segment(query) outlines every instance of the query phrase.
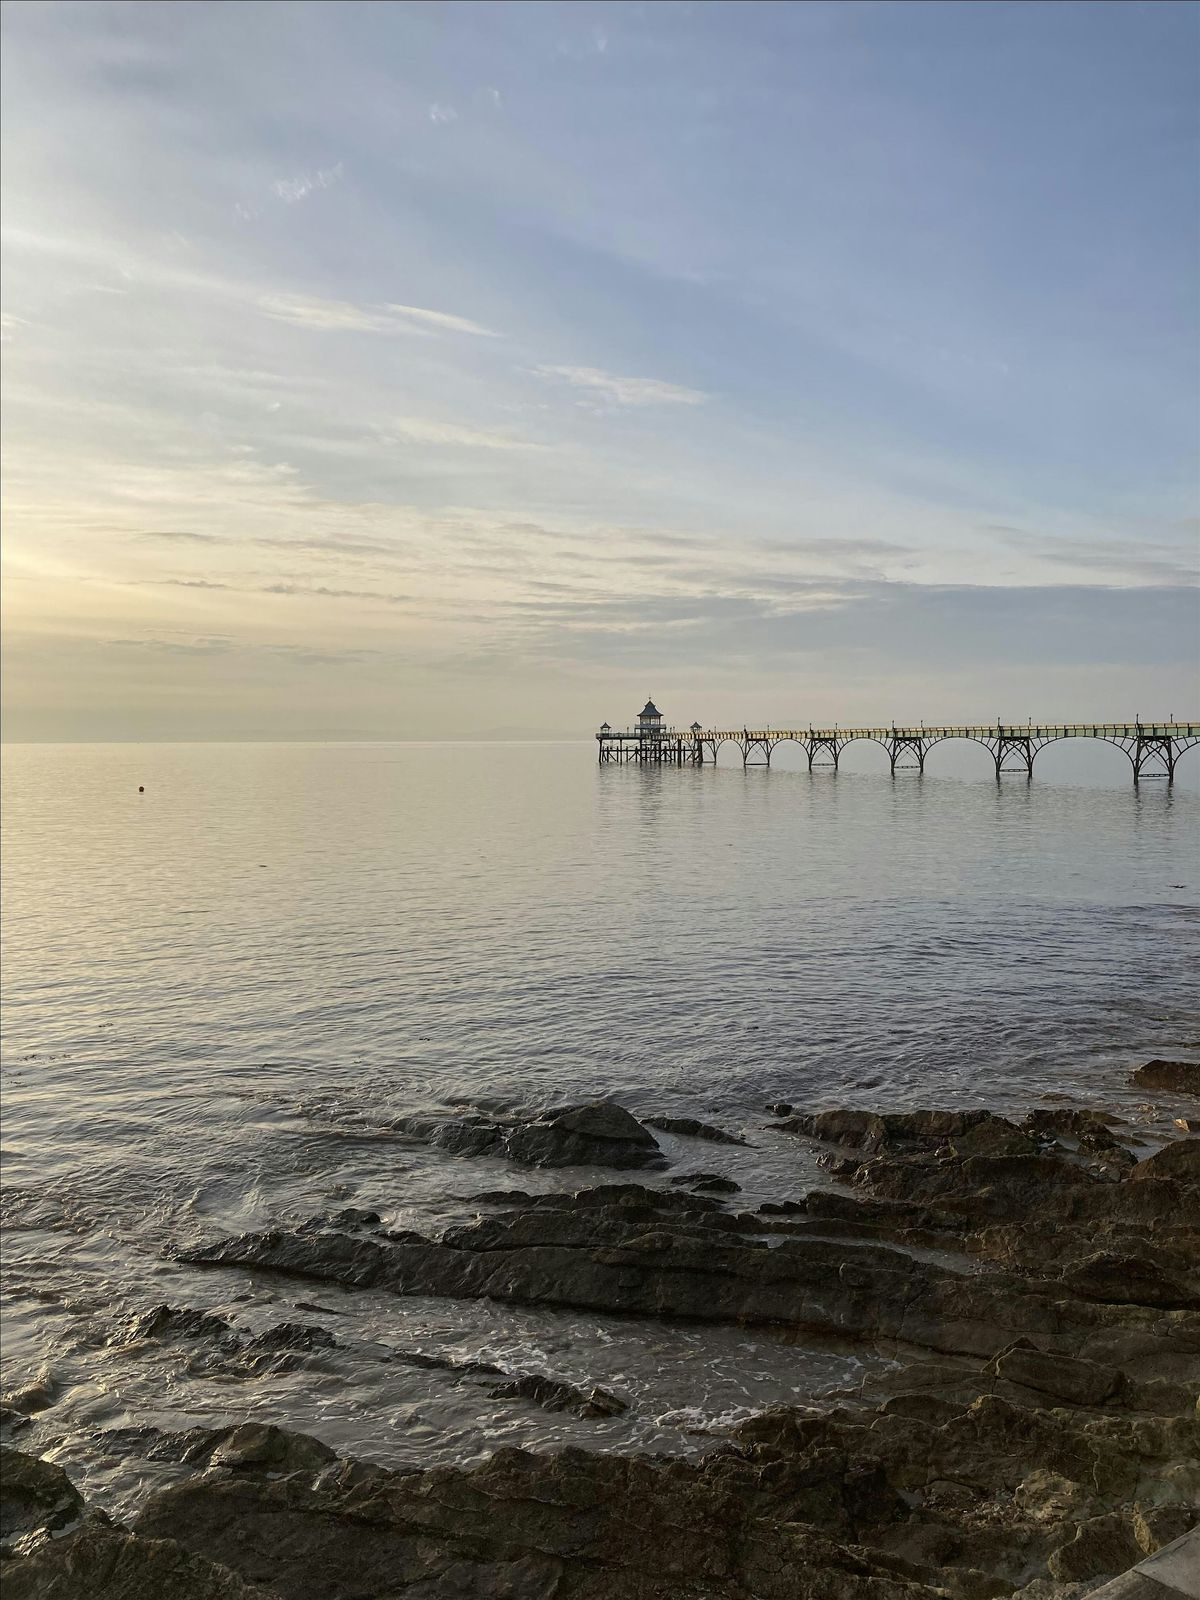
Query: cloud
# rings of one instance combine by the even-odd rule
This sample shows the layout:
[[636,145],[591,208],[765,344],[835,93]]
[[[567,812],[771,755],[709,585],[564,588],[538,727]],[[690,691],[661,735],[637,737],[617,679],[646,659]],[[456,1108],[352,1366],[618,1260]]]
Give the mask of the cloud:
[[984,530],[1008,548],[1035,560],[1069,568],[1081,574],[1093,574],[1101,581],[1138,586],[1168,584],[1195,585],[1200,582],[1200,568],[1194,544],[1183,545],[1128,539],[1089,539],[1085,541],[1025,530],[1004,524],[987,524]]
[[440,422],[417,418],[401,418],[396,420],[394,427],[396,437],[404,442],[498,450],[539,451],[548,447],[512,436],[481,431],[451,423]]
[[485,337],[499,337],[494,332],[466,318],[434,310],[397,304],[366,305],[299,295],[268,295],[257,300],[258,308],[272,318],[316,331],[329,332],[351,331],[396,334],[417,334],[438,331],[461,333]]
[[437,328],[484,337],[500,337],[495,332],[469,319],[439,311],[399,304],[388,304],[386,309],[394,315]]
[[436,124],[446,124],[458,120],[458,113],[451,105],[435,102],[429,106],[428,114],[429,120]]
[[654,379],[621,376],[590,367],[543,365],[532,369],[538,376],[561,381],[619,406],[640,407],[664,404],[699,405],[710,397],[700,391]]
[[340,182],[344,174],[343,163],[338,162],[331,167],[318,170],[314,173],[305,173],[296,179],[276,180],[271,187],[276,196],[287,204],[297,203],[315,191],[327,189]]

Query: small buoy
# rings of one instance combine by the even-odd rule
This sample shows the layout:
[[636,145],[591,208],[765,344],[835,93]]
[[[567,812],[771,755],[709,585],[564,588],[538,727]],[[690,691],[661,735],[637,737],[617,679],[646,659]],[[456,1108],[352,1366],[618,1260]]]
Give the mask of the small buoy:
[[138,792],[140,793],[144,793],[144,786],[139,785]]

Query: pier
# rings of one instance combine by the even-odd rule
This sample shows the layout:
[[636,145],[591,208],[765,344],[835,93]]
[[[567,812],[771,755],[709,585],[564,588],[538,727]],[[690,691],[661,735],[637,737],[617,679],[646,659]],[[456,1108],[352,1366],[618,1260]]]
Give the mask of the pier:
[[1010,772],[1032,778],[1035,756],[1048,745],[1067,739],[1087,738],[1115,745],[1130,759],[1134,783],[1153,778],[1173,783],[1179,757],[1200,742],[1200,721],[1032,724],[863,727],[734,729],[708,729],[698,722],[683,730],[668,725],[650,700],[634,725],[618,732],[605,722],[596,734],[599,764],[715,765],[720,747],[730,742],[740,751],[743,766],[770,766],[772,751],[786,741],[804,749],[810,771],[822,767],[837,770],[841,754],[851,742],[867,740],[881,745],[888,753],[892,775],[904,767],[923,773],[930,749],[948,740],[971,740],[989,749],[997,779]]

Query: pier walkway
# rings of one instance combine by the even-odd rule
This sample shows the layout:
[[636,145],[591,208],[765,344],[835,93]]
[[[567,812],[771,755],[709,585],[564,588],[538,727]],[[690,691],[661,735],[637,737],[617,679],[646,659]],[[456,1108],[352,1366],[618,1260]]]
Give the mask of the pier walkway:
[[743,766],[770,766],[772,751],[783,742],[795,743],[806,752],[809,769],[825,766],[837,769],[842,751],[854,741],[874,741],[888,752],[892,773],[907,766],[923,773],[929,750],[947,740],[970,740],[985,746],[992,756],[997,778],[1010,771],[1032,777],[1035,756],[1048,745],[1062,740],[1082,738],[1102,741],[1120,748],[1130,759],[1135,785],[1143,778],[1161,778],[1172,784],[1179,756],[1200,742],[1200,721],[1134,722],[1100,724],[1066,723],[1060,724],[911,726],[831,728],[704,729],[698,724],[683,730],[645,722],[620,732],[605,726],[596,734],[600,764],[715,765],[720,747],[731,742],[741,753]]

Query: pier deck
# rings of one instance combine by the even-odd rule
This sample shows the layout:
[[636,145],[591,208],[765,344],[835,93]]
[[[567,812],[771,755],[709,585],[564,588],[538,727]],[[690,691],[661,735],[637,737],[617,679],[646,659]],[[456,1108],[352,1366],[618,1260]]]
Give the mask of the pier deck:
[[1200,742],[1200,721],[1032,724],[950,725],[832,728],[702,729],[698,724],[686,730],[657,726],[616,731],[606,727],[596,734],[600,764],[715,765],[720,746],[730,742],[741,751],[743,766],[770,766],[772,752],[780,743],[793,742],[806,752],[809,769],[824,765],[837,769],[841,753],[851,742],[867,740],[880,744],[888,752],[892,773],[900,766],[911,766],[923,773],[927,754],[935,746],[947,740],[970,740],[986,746],[993,759],[997,778],[1012,771],[1032,777],[1035,756],[1048,745],[1066,739],[1085,738],[1113,744],[1130,758],[1135,784],[1144,778],[1161,778],[1172,784],[1179,756]]

